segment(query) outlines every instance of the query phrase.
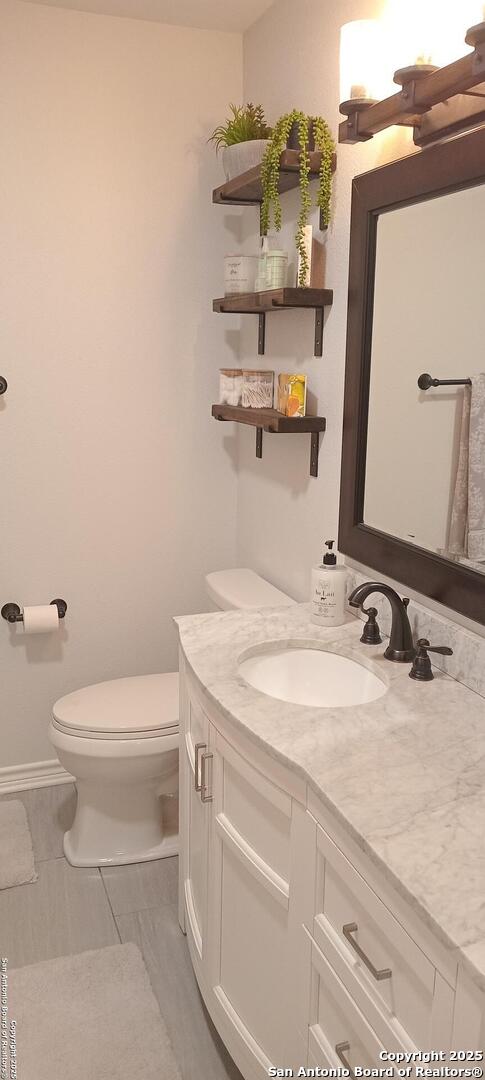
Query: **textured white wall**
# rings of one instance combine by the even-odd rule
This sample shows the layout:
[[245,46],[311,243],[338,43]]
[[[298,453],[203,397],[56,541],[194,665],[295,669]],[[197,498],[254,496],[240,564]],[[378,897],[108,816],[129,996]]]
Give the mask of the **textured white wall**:
[[0,57],[0,127],[3,135],[0,180],[0,369],[10,386],[0,405],[1,517],[0,602],[41,603],[63,595],[70,608],[60,635],[23,638],[0,625],[1,734],[0,767],[53,757],[46,735],[52,702],[60,695],[85,684],[115,676],[173,669],[177,661],[172,614],[204,609],[203,573],[234,563],[236,491],[233,460],[221,453],[218,427],[210,418],[214,371],[226,361],[223,336],[211,310],[213,287],[226,245],[222,229],[215,230],[210,194],[220,172],[206,135],[225,113],[228,100],[241,99],[241,36],[98,16],[3,0]]
[[[334,303],[327,316],[324,338],[324,357],[313,358],[313,319],[310,313],[283,313],[267,318],[266,366],[278,370],[304,370],[308,375],[310,409],[327,417],[327,431],[321,441],[318,479],[309,477],[309,436],[264,436],[262,462],[254,458],[254,432],[241,429],[238,524],[239,562],[252,566],[300,601],[309,598],[309,571],[320,555],[323,539],[337,535],[346,332],[351,181],[353,176],[410,151],[414,147],[407,132],[397,129],[381,135],[368,144],[337,147],[338,161],[334,182],[333,219],[326,237],[326,285],[334,290]],[[329,0],[280,0],[244,36],[244,98],[264,103],[271,120],[294,107],[325,116],[336,135],[339,121],[339,26],[352,19],[379,16],[383,3],[379,0],[342,0],[337,5]],[[258,367],[255,322],[248,317],[241,321],[241,355],[243,362]],[[283,195],[283,246],[292,242],[299,193]],[[255,212],[245,209],[247,251],[257,244],[258,222]]]

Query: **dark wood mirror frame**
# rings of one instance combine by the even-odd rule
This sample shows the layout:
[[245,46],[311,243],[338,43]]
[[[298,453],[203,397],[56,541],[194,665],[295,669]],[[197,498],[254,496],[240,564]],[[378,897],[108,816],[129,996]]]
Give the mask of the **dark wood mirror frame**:
[[[339,550],[357,561],[480,623],[485,624],[485,575],[366,525],[363,520],[374,289],[377,225],[379,213],[485,182],[485,127],[474,132],[356,177],[353,182],[352,197],[347,340],[339,533]],[[409,469],[417,468],[419,447],[413,445],[410,433]],[[470,372],[477,366],[477,357],[471,357]],[[450,289],[453,285],[452,265],[450,271]],[[480,356],[478,366],[484,364]]]

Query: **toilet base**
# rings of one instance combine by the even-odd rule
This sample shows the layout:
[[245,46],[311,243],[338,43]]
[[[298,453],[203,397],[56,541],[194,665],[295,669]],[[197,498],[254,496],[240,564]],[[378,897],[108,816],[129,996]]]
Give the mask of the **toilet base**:
[[66,859],[73,867],[100,867],[112,865],[125,865],[161,859],[178,855],[179,851],[179,837],[171,835],[164,837],[157,846],[141,851],[127,853],[123,855],[118,854],[111,856],[101,856],[93,854],[91,858],[86,851],[81,855],[77,850],[71,839],[71,830],[64,834],[63,848]]
[[160,799],[160,777],[129,784],[116,784],[77,780],[78,802],[72,827],[64,836],[64,854],[71,865],[78,867],[96,867],[137,863],[169,857],[178,853],[178,835],[164,835]]

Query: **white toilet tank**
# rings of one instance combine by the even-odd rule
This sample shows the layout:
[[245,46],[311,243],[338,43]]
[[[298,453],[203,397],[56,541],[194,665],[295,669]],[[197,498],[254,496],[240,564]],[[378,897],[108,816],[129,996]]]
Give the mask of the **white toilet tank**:
[[209,573],[205,578],[207,590],[209,596],[219,610],[246,609],[275,606],[287,606],[294,605],[295,601],[254,572],[246,567]]

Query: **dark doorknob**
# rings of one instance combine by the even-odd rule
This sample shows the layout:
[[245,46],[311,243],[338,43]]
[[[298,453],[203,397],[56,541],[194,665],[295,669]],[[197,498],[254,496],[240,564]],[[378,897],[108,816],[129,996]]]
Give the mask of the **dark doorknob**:
[[4,377],[0,376],[0,395],[4,394],[7,389],[8,384],[7,383],[6,379]]

